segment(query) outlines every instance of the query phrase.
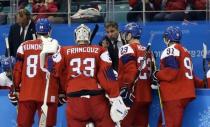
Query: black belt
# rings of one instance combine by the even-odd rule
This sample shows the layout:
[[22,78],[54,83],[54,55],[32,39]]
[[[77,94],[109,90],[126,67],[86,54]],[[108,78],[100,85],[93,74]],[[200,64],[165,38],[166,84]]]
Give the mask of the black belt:
[[67,94],[68,97],[76,97],[87,96],[87,95],[91,96],[95,96],[100,95],[105,93],[105,91],[103,90],[83,90],[79,91],[68,93]]

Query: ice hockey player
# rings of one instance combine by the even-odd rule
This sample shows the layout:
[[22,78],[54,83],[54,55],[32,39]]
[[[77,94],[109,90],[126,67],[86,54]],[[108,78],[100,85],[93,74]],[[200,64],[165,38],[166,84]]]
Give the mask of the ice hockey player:
[[[34,121],[34,117],[37,110],[40,117],[41,111],[41,107],[43,103],[46,83],[46,73],[40,69],[40,53],[44,44],[47,43],[58,44],[57,40],[50,38],[51,29],[51,25],[48,19],[42,18],[37,21],[36,26],[36,31],[38,36],[38,40],[29,40],[22,43],[19,47],[17,51],[17,61],[14,68],[14,84],[15,90],[9,96],[9,98],[16,96],[18,103],[18,112],[17,119],[18,127],[31,127]],[[46,126],[48,127],[52,127],[56,125],[57,107],[59,99],[58,94],[60,92],[59,89],[58,79],[53,76],[53,74],[50,77],[50,83],[48,93],[48,99],[47,103],[48,107],[48,112]],[[53,73],[53,65],[52,57],[48,57],[50,58],[45,61],[48,73]]]
[[[167,47],[162,53],[160,59],[160,68],[159,72],[158,70],[153,73],[153,79],[158,82],[160,83],[160,88],[161,96],[163,103],[163,108],[165,116],[166,124],[167,127],[181,127],[182,125],[183,114],[186,107],[195,97],[195,88],[193,70],[192,64],[192,60],[190,54],[187,49],[182,46],[181,43],[182,32],[181,32],[180,28],[172,26],[168,27],[167,27],[163,34],[163,40]],[[159,127],[161,127],[161,121],[159,121]]]
[[[91,32],[89,28],[86,25],[82,24],[75,29],[75,39],[77,46],[70,46],[62,47],[59,54],[53,60],[57,62],[56,67],[56,72],[67,70],[67,78],[67,104],[66,109],[67,113],[67,121],[68,127],[83,127],[90,121],[92,121],[96,127],[98,126],[103,127],[116,127],[114,122],[118,122],[126,116],[128,109],[123,102],[121,97],[119,95],[119,85],[116,79],[111,65],[112,63],[109,56],[107,51],[102,48],[101,46],[89,45]],[[105,96],[105,92],[109,96],[109,100],[112,106],[110,110],[109,104]]]
[[[131,107],[128,113],[128,114],[122,122],[122,127],[146,127],[148,126],[149,116],[149,107],[152,99],[151,88],[151,64],[152,60],[151,56],[151,52],[147,52],[147,55],[145,61],[144,58],[146,52],[146,48],[141,44],[140,39],[142,32],[142,28],[136,23],[128,23],[128,24],[124,26],[122,33],[125,40],[128,44],[125,45],[120,48],[119,53],[119,76],[118,78],[120,82],[121,90],[121,96],[122,96],[125,103]],[[132,96],[128,97],[134,89],[133,93],[135,98],[136,99],[132,100]],[[138,69],[140,67],[142,71],[139,75],[137,75]],[[137,81],[134,86],[134,80],[138,77]]]

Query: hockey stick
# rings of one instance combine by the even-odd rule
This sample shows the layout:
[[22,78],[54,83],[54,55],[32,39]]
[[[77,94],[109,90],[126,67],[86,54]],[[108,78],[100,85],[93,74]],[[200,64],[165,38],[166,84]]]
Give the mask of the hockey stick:
[[[13,76],[13,70],[12,66],[11,62],[12,64],[10,52],[9,42],[8,38],[6,34],[3,34],[3,35],[5,39],[5,43],[7,52],[7,56],[11,59],[8,60],[10,60],[9,65],[11,76],[12,83],[14,83]],[[13,88],[14,95],[18,96],[17,92],[15,88],[15,85]],[[16,111],[18,114],[18,105],[14,106],[16,107]]]
[[94,38],[97,32],[98,32],[99,26],[97,23],[94,28],[92,34],[91,32],[90,41],[90,45],[91,45]]
[[[161,113],[162,121],[162,127],[166,127],[165,117],[164,112],[162,100],[161,95],[160,89],[160,85],[158,84],[157,83],[157,88],[159,100]],[[157,70],[156,62],[156,58],[154,53],[152,53],[153,61],[152,60],[153,63],[154,71]]]
[[12,62],[11,59],[10,50],[8,38],[6,35],[7,34],[2,35],[5,37],[5,44],[6,46],[7,54],[10,59],[9,58],[10,62],[9,65],[11,73],[12,73],[11,80],[12,78],[12,83],[13,81],[13,71],[11,63]]
[[206,63],[207,51],[207,47],[205,43],[203,43],[203,65],[204,79],[204,83],[205,81],[204,86],[206,88],[208,88],[208,83],[206,75],[207,74],[206,69]]
[[45,60],[46,54],[51,53],[52,53],[52,54],[57,52],[59,46],[57,41],[52,41],[51,39],[49,40],[41,37],[43,45],[42,46],[42,51],[40,53],[40,67],[42,71],[46,73],[46,86],[45,90],[44,97],[43,105],[41,107],[41,111],[42,111],[39,123],[39,127],[46,127],[46,123],[47,119],[48,108],[47,103],[48,93],[50,78],[50,73],[47,68],[44,67],[45,63]]
[[50,77],[50,73],[47,73],[46,71],[46,85],[44,97],[44,101],[42,106],[41,107],[42,114],[41,115],[39,123],[39,127],[46,127],[47,116],[48,110],[47,101],[48,93],[49,83]]
[[49,71],[45,68],[44,69],[45,57],[45,53],[42,53],[41,51],[40,56],[40,67],[42,71],[46,72],[46,86],[44,96],[44,101],[42,106],[41,107],[41,115],[39,123],[39,127],[46,127],[47,116],[48,110],[47,102],[48,94],[49,85],[50,75]]

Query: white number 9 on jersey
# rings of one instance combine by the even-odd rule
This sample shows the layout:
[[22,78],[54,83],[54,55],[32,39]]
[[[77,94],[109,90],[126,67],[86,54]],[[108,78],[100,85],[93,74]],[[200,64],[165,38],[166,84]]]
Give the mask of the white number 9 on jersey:
[[193,69],[192,64],[192,63],[189,57],[185,57],[184,60],[184,65],[187,70],[190,70],[187,72],[185,72],[185,76],[189,79],[193,79],[192,69],[193,71],[192,67]]

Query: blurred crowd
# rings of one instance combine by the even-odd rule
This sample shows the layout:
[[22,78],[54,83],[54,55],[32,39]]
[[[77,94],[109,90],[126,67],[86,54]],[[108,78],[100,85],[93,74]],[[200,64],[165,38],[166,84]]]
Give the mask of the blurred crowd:
[[[145,0],[145,10],[147,11],[151,11],[146,13],[146,20],[149,21],[174,21],[193,20],[204,20],[206,17],[206,11],[207,5],[206,0]],[[130,12],[127,15],[127,21],[135,21],[142,20],[142,12],[136,12],[139,11],[143,11],[143,4],[141,0],[128,0],[131,8]]]
[[[145,4],[145,8],[146,12],[145,15],[146,21],[172,21],[195,20],[205,20],[206,18],[207,0],[144,0],[145,3],[142,3],[142,0],[115,0],[116,5],[118,1],[123,1],[129,4],[129,10],[126,17],[128,22],[143,21],[143,4]],[[68,23],[68,0],[18,0],[18,9],[26,9],[33,14],[33,18],[36,22],[40,18],[48,18],[51,22],[56,23]],[[104,22],[105,13],[102,11],[107,11],[106,7],[100,5],[105,4],[106,0],[95,0],[98,2],[89,2],[81,0],[72,0],[71,9],[71,14],[70,19],[71,17],[72,22],[83,22],[81,23],[90,22]],[[0,24],[7,24],[7,14],[4,13],[4,6],[10,6],[9,0],[7,1],[0,1]]]

